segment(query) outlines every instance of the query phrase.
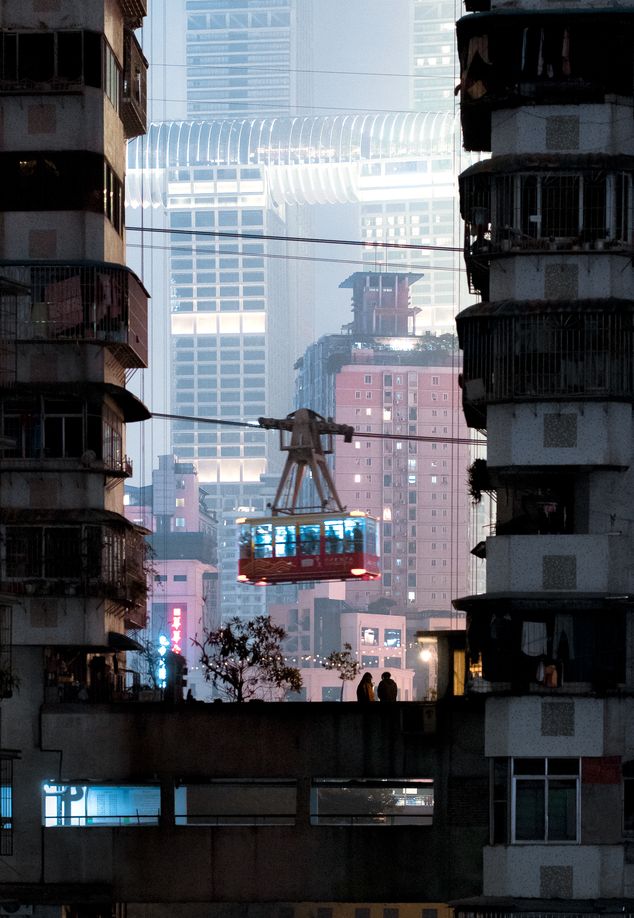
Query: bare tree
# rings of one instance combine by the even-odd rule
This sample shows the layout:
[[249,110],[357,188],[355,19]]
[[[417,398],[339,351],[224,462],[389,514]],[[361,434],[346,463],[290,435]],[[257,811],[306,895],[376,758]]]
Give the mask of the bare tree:
[[204,632],[202,640],[192,638],[192,644],[200,649],[200,660],[206,680],[210,682],[224,694],[228,700],[241,702],[251,699],[265,686],[298,692],[302,687],[302,679],[299,669],[287,665],[281,646],[286,634],[282,627],[274,625],[269,616],[259,616],[247,622],[235,616],[219,629]]
[[342,681],[341,688],[340,701],[343,701],[343,695],[345,682],[354,680],[358,673],[361,667],[360,662],[353,657],[351,644],[346,642],[343,651],[332,651],[325,659],[322,663],[323,667],[329,670],[337,670]]

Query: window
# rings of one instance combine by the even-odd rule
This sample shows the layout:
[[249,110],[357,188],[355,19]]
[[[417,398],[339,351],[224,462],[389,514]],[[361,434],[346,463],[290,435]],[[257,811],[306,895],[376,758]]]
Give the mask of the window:
[[362,626],[361,629],[361,643],[364,645],[378,646],[379,642],[379,629],[370,627]]
[[275,780],[222,779],[196,784],[188,784],[175,789],[175,820],[177,825],[249,826],[256,825],[294,825],[296,814],[296,785],[294,781]]
[[187,578],[188,579],[186,574],[177,574],[173,575],[173,581],[176,582],[187,582]]
[[13,760],[9,758],[0,758],[0,855],[9,856],[13,854],[13,833],[12,802],[13,784]]
[[401,629],[385,629],[384,634],[384,646],[390,648],[396,648],[401,646]]
[[434,793],[432,780],[419,778],[381,779],[314,779],[311,794],[311,825],[370,825],[374,826],[413,825],[431,825],[433,820]]
[[185,518],[179,517],[175,517],[174,523],[176,528],[185,528]]
[[374,655],[364,655],[361,659],[362,667],[367,668],[379,668],[379,657]]
[[158,824],[160,812],[160,790],[159,786],[141,785],[120,786],[100,785],[61,785],[45,784],[43,788],[44,808],[44,827],[84,827]]
[[322,689],[322,701],[329,701],[338,702],[340,701],[341,689],[340,687],[332,686],[323,686]]
[[579,758],[523,758],[512,760],[512,843],[519,843],[527,841],[548,843],[579,842]]

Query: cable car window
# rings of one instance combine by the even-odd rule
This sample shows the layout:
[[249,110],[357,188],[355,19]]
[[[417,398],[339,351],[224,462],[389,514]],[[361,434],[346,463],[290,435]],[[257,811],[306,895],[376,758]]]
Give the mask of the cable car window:
[[376,523],[372,518],[365,518],[365,533],[364,550],[369,553],[378,555],[378,531]]
[[254,558],[272,558],[272,525],[269,524],[255,526],[254,537]]
[[239,542],[239,556],[241,560],[248,560],[252,557],[251,534],[251,529],[250,525],[243,525],[240,527]]
[[344,524],[343,520],[330,520],[324,522],[325,549],[325,553],[329,555],[336,554],[342,554],[344,551]]
[[299,529],[300,550],[302,555],[318,555],[320,552],[320,525],[301,525]]
[[347,519],[344,521],[345,539],[345,553],[351,553],[363,551],[363,539],[364,521],[357,519]]
[[292,557],[296,555],[296,530],[294,525],[286,525],[282,526],[275,526],[275,557]]

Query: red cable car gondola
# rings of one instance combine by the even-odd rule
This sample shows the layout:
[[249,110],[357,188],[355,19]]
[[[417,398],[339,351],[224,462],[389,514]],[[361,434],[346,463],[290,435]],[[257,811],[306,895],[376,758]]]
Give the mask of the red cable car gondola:
[[[303,581],[344,580],[350,579],[371,580],[380,578],[378,522],[362,510],[346,511],[341,503],[324,456],[333,451],[332,436],[339,433],[350,443],[354,432],[351,426],[337,424],[308,409],[300,409],[282,420],[259,418],[260,427],[280,430],[280,446],[288,455],[272,507],[271,517],[239,518],[239,560],[238,581],[264,585]],[[308,468],[311,472],[313,482],[321,502],[321,512],[311,512],[313,508],[297,508],[303,475]],[[324,435],[329,437],[325,449],[321,439]],[[285,442],[284,433],[290,433],[290,442]]]
[[238,520],[240,553],[238,580],[263,585],[302,581],[355,579],[362,580],[374,580],[380,576],[379,563],[378,529],[376,520],[360,510],[340,513],[306,513],[284,518],[280,516]]

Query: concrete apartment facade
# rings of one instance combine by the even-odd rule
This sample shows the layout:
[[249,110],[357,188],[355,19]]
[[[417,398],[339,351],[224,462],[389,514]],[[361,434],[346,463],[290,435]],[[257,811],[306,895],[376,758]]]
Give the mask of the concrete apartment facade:
[[464,310],[456,321],[464,354],[463,403],[468,425],[488,432],[488,460],[480,470],[480,485],[497,496],[496,532],[486,540],[487,591],[455,601],[466,612],[469,659],[486,692],[485,753],[491,764],[491,835],[484,852],[482,897],[460,906],[458,914],[584,913],[632,909],[631,816],[633,650],[632,505],[632,314],[632,181],[634,145],[631,7],[618,5],[511,2],[475,2],[458,24],[463,134],[466,149],[492,152],[491,160],[468,169],[460,178],[467,272],[483,302]]

